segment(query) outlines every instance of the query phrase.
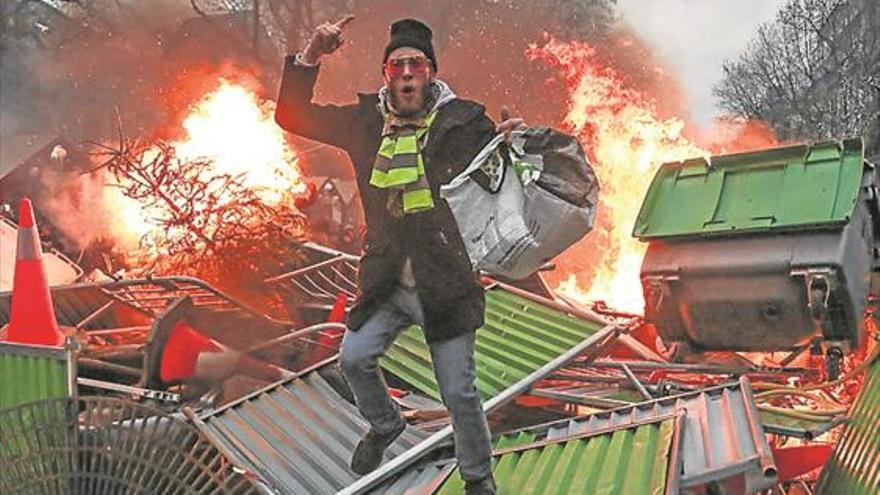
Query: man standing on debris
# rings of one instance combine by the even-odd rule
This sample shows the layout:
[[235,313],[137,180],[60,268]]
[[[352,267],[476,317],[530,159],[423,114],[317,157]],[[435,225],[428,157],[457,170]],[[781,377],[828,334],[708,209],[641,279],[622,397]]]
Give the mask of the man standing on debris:
[[354,452],[350,468],[359,475],[371,472],[380,465],[385,449],[403,432],[405,424],[397,405],[389,396],[378,361],[402,330],[415,323],[424,329],[442,398],[452,417],[456,454],[468,494],[495,494],[495,484],[491,471],[490,434],[475,383],[475,330],[484,323],[484,292],[476,277],[451,210],[439,194],[439,187],[459,174],[498,132],[507,133],[523,124],[522,120],[506,118],[497,128],[478,103],[458,98],[448,85],[435,77],[438,67],[429,26],[409,18],[392,24],[390,41],[384,51],[382,67],[384,86],[375,94],[359,94],[357,103],[342,106],[314,104],[312,98],[321,56],[335,52],[343,42],[342,30],[354,17],[349,16],[334,24],[326,23],[317,28],[305,50],[286,59],[275,119],[282,128],[301,136],[336,146],[347,152],[354,166],[367,224],[366,246],[358,277],[360,295],[350,314],[340,354],[341,368],[354,393],[359,410],[372,426]]

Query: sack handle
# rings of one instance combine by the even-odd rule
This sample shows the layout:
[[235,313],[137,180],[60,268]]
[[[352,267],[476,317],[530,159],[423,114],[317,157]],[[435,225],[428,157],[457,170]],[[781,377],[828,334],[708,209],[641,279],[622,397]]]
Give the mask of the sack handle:
[[[452,189],[461,186],[469,177],[472,173],[479,169],[488,157],[504,139],[504,134],[498,134],[477,154],[467,168],[454,178],[448,183],[441,186],[441,189]],[[511,136],[511,140],[519,137],[525,134],[526,130],[521,129],[512,131]],[[509,156],[508,160],[504,161],[505,167],[509,164]]]

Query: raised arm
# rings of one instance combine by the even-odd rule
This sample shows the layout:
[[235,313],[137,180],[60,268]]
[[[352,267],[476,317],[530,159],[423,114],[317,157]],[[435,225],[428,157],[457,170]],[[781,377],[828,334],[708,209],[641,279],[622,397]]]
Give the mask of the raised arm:
[[305,50],[299,54],[286,57],[284,70],[274,119],[283,129],[298,135],[345,149],[350,138],[350,128],[355,116],[357,105],[320,105],[312,102],[314,86],[318,75],[320,58],[324,55],[332,53],[343,44],[342,30],[354,17],[348,16],[335,23],[324,23],[317,28]]

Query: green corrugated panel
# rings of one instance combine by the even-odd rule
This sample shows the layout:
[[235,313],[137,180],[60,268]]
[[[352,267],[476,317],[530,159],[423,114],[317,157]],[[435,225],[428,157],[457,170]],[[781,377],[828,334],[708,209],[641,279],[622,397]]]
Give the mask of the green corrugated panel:
[[[486,293],[486,323],[477,333],[476,347],[477,373],[477,387],[483,399],[491,398],[590,336],[605,325],[602,321],[580,319],[496,287]],[[401,334],[381,361],[382,367],[434,399],[440,400],[440,395],[433,372],[429,350],[421,330],[417,327],[412,327]]]
[[[675,418],[593,436],[537,446],[533,448],[496,455],[493,459],[493,470],[499,493],[525,495],[599,494],[604,495],[662,495],[667,493],[667,479],[675,433]],[[495,445],[496,451],[526,445],[536,438],[533,433],[521,433],[515,436],[502,436]],[[455,495],[463,493],[463,483],[456,469],[438,491],[438,495]]]
[[806,438],[814,438],[842,424],[844,420],[843,416],[837,417],[829,417],[825,419],[811,419],[791,417],[791,416],[777,413],[772,411],[760,410],[759,413],[762,424],[768,433],[781,434],[791,436]]
[[877,495],[880,491],[880,434],[880,370],[880,360],[875,360],[868,372],[859,395],[850,412],[849,419],[827,464],[821,473],[817,490],[817,494],[828,495],[846,494],[851,495]]
[[864,167],[863,145],[859,138],[840,142],[827,142],[715,157],[711,158],[711,166],[702,158],[665,164],[658,170],[646,195],[632,234],[641,239],[797,228],[824,225],[842,224],[849,221],[857,201]]
[[[47,399],[64,398],[67,394],[67,370],[64,351],[33,346],[0,343],[0,411],[6,411],[21,405]],[[11,417],[0,418],[0,436],[6,439],[0,452],[0,457],[16,458],[27,454],[27,445],[34,445],[38,436],[38,429],[22,430],[21,425],[35,424],[40,425],[49,417],[45,415],[33,416],[26,411],[18,423],[9,423]],[[49,466],[38,459],[32,459],[27,468],[36,476],[42,476],[48,474]]]
[[40,400],[65,397],[67,392],[67,375],[65,362],[54,358],[5,353],[0,348],[0,411],[23,404]]

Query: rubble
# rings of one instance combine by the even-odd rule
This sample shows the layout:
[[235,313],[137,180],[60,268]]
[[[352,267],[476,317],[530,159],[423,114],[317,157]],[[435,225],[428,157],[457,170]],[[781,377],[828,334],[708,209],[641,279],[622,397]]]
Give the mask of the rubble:
[[[377,471],[358,478],[347,465],[357,441],[369,426],[359,415],[336,362],[344,313],[356,296],[358,257],[309,241],[299,246],[307,265],[260,279],[259,300],[271,302],[272,315],[196,277],[154,276],[46,286],[65,337],[61,348],[0,341],[0,461],[15,467],[0,476],[2,493],[39,489],[53,494],[50,478],[86,483],[99,475],[119,485],[148,467],[141,462],[121,471],[113,455],[136,455],[159,441],[178,470],[158,469],[153,476],[170,487],[198,487],[206,493],[349,494],[373,493],[448,494],[462,492],[451,445],[451,428],[433,377],[428,349],[418,328],[406,329],[380,363],[409,425]],[[503,493],[594,493],[758,493],[791,483],[814,482],[818,493],[874,493],[877,442],[875,400],[878,371],[875,322],[867,320],[861,348],[842,360],[842,376],[831,381],[822,359],[801,346],[784,355],[721,352],[687,355],[687,362],[674,362],[653,325],[636,315],[556,297],[538,276],[519,283],[485,278],[486,324],[477,334],[477,386],[496,438],[494,472]],[[0,325],[10,322],[13,298],[32,298],[35,294],[0,292]],[[38,442],[31,455],[42,460],[29,470],[22,467],[22,444]],[[175,452],[189,449],[200,453],[174,462]],[[203,356],[223,362],[205,373]],[[170,360],[189,371],[164,373]],[[78,411],[78,416],[53,416],[55,411]],[[24,417],[42,417],[47,426],[26,421]],[[66,438],[64,449],[51,450],[52,443]],[[90,450],[95,444],[110,449],[108,455]],[[139,442],[121,442],[129,434],[138,436]],[[64,454],[78,461],[56,462]],[[46,435],[56,430],[70,437]],[[156,431],[170,431],[158,440]]]

